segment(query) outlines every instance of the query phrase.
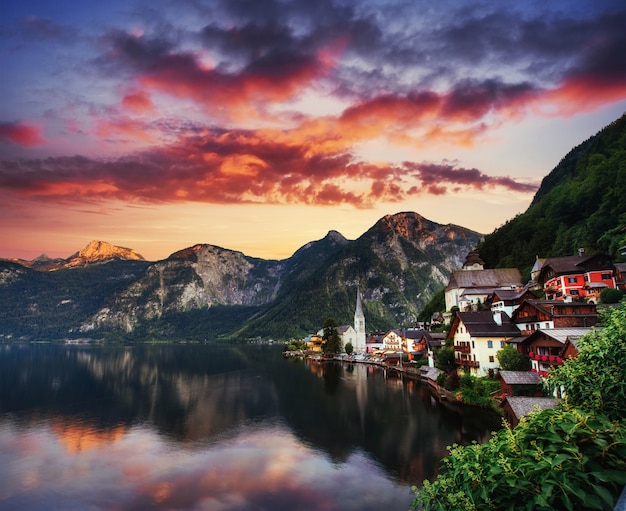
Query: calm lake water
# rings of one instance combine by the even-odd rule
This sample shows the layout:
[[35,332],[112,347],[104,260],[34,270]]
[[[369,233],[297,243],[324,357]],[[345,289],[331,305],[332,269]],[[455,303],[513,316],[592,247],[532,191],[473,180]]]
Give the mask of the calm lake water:
[[436,402],[419,382],[387,377],[382,369],[364,365],[319,364],[283,358],[277,346],[154,345],[146,344],[129,347],[90,347],[47,345],[0,345],[0,510],[128,511],[133,510],[262,510],[281,511],[407,510],[412,500],[411,485],[433,478],[449,444],[486,440],[500,425],[499,417],[478,409],[463,409]]

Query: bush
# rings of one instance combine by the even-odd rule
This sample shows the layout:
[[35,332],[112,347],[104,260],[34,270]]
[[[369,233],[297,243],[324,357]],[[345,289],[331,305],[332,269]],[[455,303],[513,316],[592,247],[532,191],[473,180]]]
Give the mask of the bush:
[[564,392],[569,403],[593,412],[605,414],[613,420],[620,420],[626,417],[626,304],[621,304],[618,309],[609,308],[601,312],[601,322],[602,330],[596,330],[582,338],[577,344],[579,353],[577,358],[567,360],[549,376],[549,382],[552,387]]
[[436,510],[512,510],[516,509],[537,510],[612,510],[626,481],[626,428],[618,422],[573,408],[563,407],[555,410],[546,410],[523,419],[513,431],[507,425],[484,444],[474,444],[464,447],[454,445],[450,448],[450,456],[444,459],[442,471],[435,482],[424,481],[422,489],[413,488],[416,495],[411,509]]
[[621,290],[613,288],[606,288],[601,291],[600,296],[600,302],[603,304],[615,304],[620,302],[624,295],[624,294]]

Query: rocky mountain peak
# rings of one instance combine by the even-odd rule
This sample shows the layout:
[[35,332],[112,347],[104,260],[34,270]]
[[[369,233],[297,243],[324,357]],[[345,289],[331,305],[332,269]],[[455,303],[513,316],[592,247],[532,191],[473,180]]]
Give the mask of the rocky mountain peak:
[[92,240],[82,249],[68,258],[62,266],[66,268],[90,264],[107,262],[115,259],[122,260],[145,260],[143,256],[128,248],[116,246],[103,241]]

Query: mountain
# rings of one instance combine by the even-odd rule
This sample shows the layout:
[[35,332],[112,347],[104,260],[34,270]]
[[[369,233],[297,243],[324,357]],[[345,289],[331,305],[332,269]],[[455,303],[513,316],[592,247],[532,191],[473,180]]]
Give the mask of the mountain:
[[285,289],[279,300],[253,318],[236,334],[244,336],[253,334],[275,336],[281,333],[288,337],[318,330],[327,318],[333,317],[341,324],[352,324],[357,288],[361,291],[368,331],[410,326],[416,322],[420,309],[446,284],[451,271],[461,266],[466,255],[483,236],[478,233],[455,225],[441,225],[426,219],[416,213],[401,213],[385,216],[358,239],[346,245],[331,256],[310,275],[293,288]]
[[95,314],[104,304],[106,298],[139,278],[152,263],[139,260],[113,260],[106,264],[100,264],[49,271],[36,270],[11,261],[0,260],[0,340],[40,340],[61,339],[78,335],[81,322]]
[[[164,332],[189,331],[187,311],[193,311],[195,328],[206,335],[215,330],[215,322],[220,322],[233,328],[262,307],[275,301],[281,289],[292,287],[294,283],[304,279],[322,265],[327,257],[349,242],[338,232],[330,231],[325,238],[307,244],[294,253],[291,258],[281,261],[249,257],[240,252],[202,243],[177,252],[165,259],[151,265],[142,277],[117,294],[109,298],[105,307],[80,327],[83,332],[106,329],[114,329],[129,333],[135,332],[139,326],[140,335],[150,334],[159,335]],[[232,317],[231,325],[225,317]]]
[[467,252],[476,246],[483,235],[458,226],[437,224],[413,212],[385,216],[358,239],[351,242],[336,231],[330,231],[323,239],[307,243],[285,260],[266,260],[247,256],[242,253],[207,244],[199,244],[174,253],[162,261],[146,262],[127,248],[120,251],[100,242],[94,242],[66,260],[38,271],[7,261],[0,261],[0,303],[9,305],[0,310],[0,338],[57,338],[86,336],[104,338],[197,338],[267,336],[280,339],[305,335],[320,328],[329,316],[342,323],[352,323],[357,286],[361,291],[369,329],[406,326],[415,322],[419,310],[446,282],[451,271],[461,265]]
[[386,216],[358,239],[351,242],[335,231],[330,231],[325,238],[305,245],[286,260],[276,261],[258,259],[212,245],[197,245],[173,254],[167,259],[151,265],[142,277],[107,300],[106,306],[82,326],[83,333],[112,328],[127,333],[139,332],[143,335],[161,335],[165,332],[179,332],[190,316],[184,311],[192,311],[196,330],[211,331],[218,309],[222,317],[238,312],[229,335],[239,337],[269,336],[279,338],[298,337],[317,330],[329,316],[343,323],[352,323],[357,286],[361,288],[369,328],[387,328],[413,324],[421,307],[445,284],[451,271],[461,265],[467,252],[478,243],[483,235],[458,226],[437,224],[413,212]]
[[612,257],[614,261],[624,260],[618,249],[626,244],[626,114],[569,152],[543,180],[541,185],[528,209],[488,235],[477,248],[487,267],[516,267],[527,277],[537,257],[553,257],[574,255],[583,247],[588,254],[602,252]]
[[24,266],[42,271],[49,271],[107,263],[116,260],[132,260],[141,261],[145,260],[141,255],[128,248],[115,246],[106,242],[94,240],[88,243],[84,248],[65,259],[59,258],[52,259],[44,253],[31,261],[19,259],[9,259],[9,261],[17,263]]

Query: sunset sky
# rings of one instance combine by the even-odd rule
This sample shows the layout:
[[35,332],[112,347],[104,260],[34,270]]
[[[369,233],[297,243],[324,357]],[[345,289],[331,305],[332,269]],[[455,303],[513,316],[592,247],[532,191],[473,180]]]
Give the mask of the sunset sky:
[[133,249],[154,261],[195,243],[210,243],[258,257],[281,259],[334,228],[351,240],[359,236],[384,215],[411,210],[439,223],[454,223],[486,234],[527,208],[539,184],[566,153],[626,111],[626,6],[623,1],[583,0],[501,2],[394,0],[3,0],[0,11],[0,258],[67,257],[94,239]]

